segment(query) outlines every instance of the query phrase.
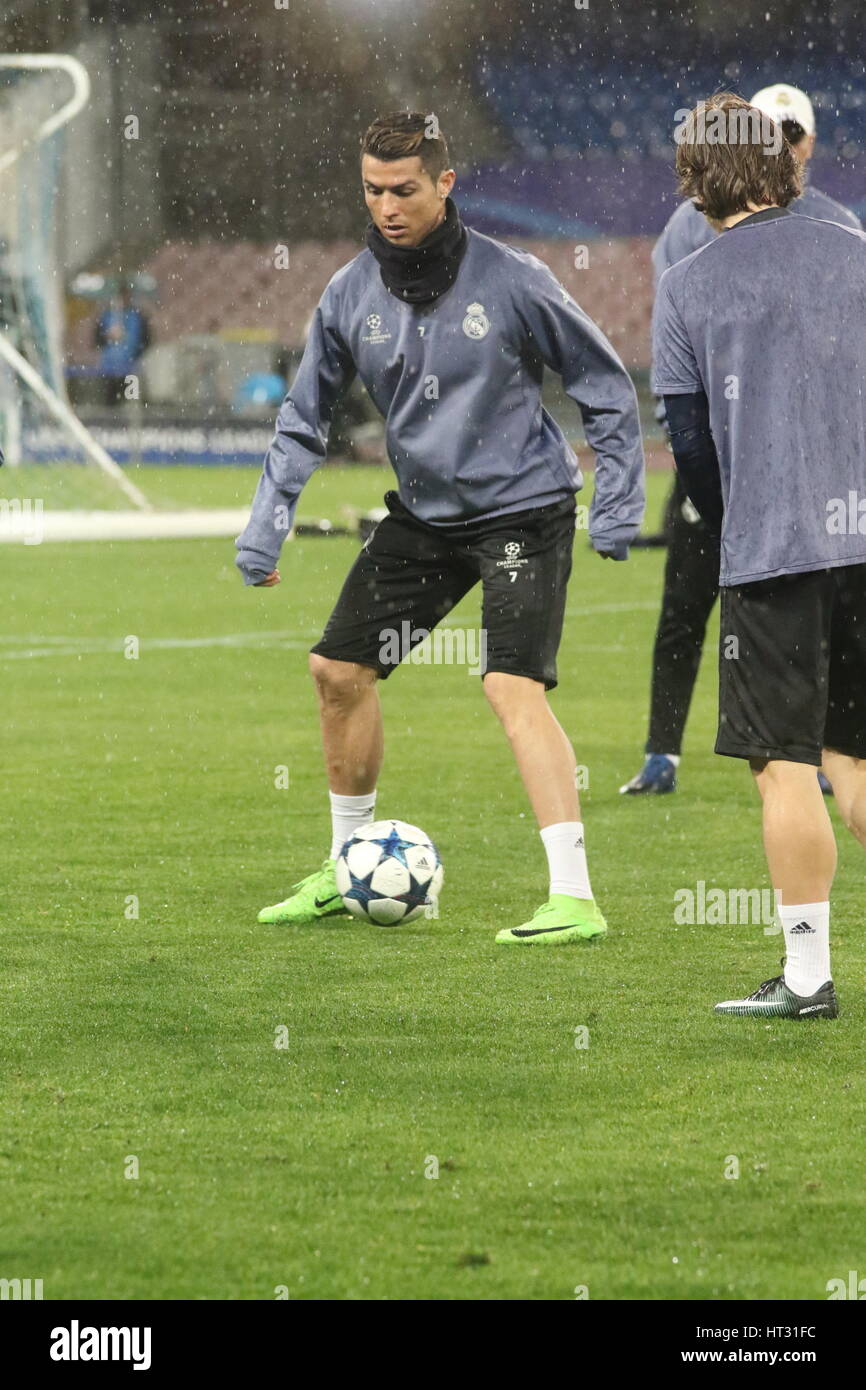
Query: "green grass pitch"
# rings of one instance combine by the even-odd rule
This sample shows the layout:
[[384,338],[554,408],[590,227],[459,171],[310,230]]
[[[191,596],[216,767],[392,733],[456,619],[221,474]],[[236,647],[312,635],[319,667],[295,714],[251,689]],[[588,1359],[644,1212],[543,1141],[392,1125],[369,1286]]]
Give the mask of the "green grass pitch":
[[[767,887],[756,798],[745,766],[714,756],[715,658],[708,648],[689,727],[679,795],[647,800],[617,796],[641,758],[663,553],[637,551],[625,566],[600,562],[578,534],[554,708],[590,777],[582,800],[594,888],[612,929],[602,944],[544,950],[496,948],[495,929],[526,919],[546,894],[545,859],[505,740],[474,678],[458,667],[406,666],[382,687],[387,752],[378,811],[419,823],[439,842],[447,872],[440,919],[388,930],[348,922],[294,930],[256,926],[256,912],[321,862],[330,834],[316,714],[305,661],[358,547],[352,539],[300,540],[286,546],[278,590],[244,590],[227,541],[3,546],[4,619],[0,643],[6,750],[3,806],[0,1276],[43,1278],[46,1299],[294,1299],[573,1300],[585,1288],[590,1299],[826,1299],[826,1281],[864,1267],[864,862],[854,843],[842,837],[832,943],[843,1016],[831,1025],[716,1019],[711,1004],[777,973],[782,943],[758,926],[676,925],[673,893],[684,886]],[[252,496],[253,472],[142,471],[142,484],[162,501],[226,505]],[[301,500],[302,516],[336,515],[340,499],[378,505],[386,482],[379,470],[323,470]],[[658,517],[666,479],[653,477],[649,518]],[[478,622],[477,590],[452,620]],[[274,785],[279,766],[289,766],[289,789]]]

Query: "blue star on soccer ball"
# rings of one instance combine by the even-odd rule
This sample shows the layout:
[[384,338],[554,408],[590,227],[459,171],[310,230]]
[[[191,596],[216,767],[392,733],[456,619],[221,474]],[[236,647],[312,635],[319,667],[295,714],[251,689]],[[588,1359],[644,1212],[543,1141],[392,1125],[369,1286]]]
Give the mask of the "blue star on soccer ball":
[[402,838],[397,830],[393,828],[389,832],[387,837],[369,840],[373,844],[377,844],[383,848],[380,862],[389,857],[393,857],[408,870],[409,866],[405,856],[405,850],[414,847],[415,842],[411,840],[406,840]]

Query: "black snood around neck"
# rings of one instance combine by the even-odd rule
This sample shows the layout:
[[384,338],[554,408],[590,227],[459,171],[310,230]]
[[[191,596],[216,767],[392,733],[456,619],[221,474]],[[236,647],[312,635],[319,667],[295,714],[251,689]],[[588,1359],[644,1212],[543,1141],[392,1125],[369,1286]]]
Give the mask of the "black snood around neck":
[[389,242],[372,222],[368,225],[366,243],[379,264],[381,277],[386,287],[395,297],[412,304],[424,304],[434,301],[454,283],[468,242],[468,236],[453,200],[449,197],[446,201],[445,219],[415,247],[403,247]]

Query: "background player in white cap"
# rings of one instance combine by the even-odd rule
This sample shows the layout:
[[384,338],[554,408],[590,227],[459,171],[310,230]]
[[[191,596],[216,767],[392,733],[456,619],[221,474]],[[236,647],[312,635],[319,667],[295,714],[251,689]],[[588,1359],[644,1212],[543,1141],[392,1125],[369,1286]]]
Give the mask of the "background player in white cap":
[[[700,662],[708,618],[717,597],[720,562],[718,540],[702,522],[676,477],[666,508],[665,530],[669,541],[662,605],[654,646],[650,717],[644,766],[620,791],[628,794],[661,793],[675,790],[683,734]],[[816,126],[812,103],[805,92],[784,82],[758,90],[750,103],[779,124],[800,165],[803,178],[816,145]],[[674,211],[652,251],[655,285],[667,268],[716,238],[718,231],[688,199]],[[816,188],[806,183],[801,194],[790,205],[789,211],[859,229],[861,225],[855,214]],[[829,791],[829,784],[822,778],[822,788]]]
[[749,995],[716,1004],[718,1013],[752,1017],[835,1018],[839,1009],[830,968],[830,895],[837,859],[835,836],[814,775],[822,763],[832,781],[841,818],[866,849],[866,537],[851,499],[866,497],[866,233],[823,219],[792,215],[788,209],[800,190],[801,170],[787,142],[743,137],[742,116],[755,110],[733,94],[716,94],[710,103],[723,139],[704,138],[704,104],[689,115],[675,157],[682,191],[726,231],[667,270],[658,284],[653,325],[653,389],[663,397],[677,470],[706,524],[720,534],[722,602],[718,753],[748,760],[763,804],[763,841],[785,944],[784,971]]
[[[807,94],[790,84],[778,83],[759,90],[749,102],[779,124],[801,167],[802,193],[790,204],[790,211],[860,229],[862,224],[856,214],[807,182],[808,164],[814,153],[816,142],[816,124],[813,106]],[[695,207],[691,200],[686,200],[673,212],[652,252],[655,285],[668,267],[714,239],[720,229],[712,225]]]

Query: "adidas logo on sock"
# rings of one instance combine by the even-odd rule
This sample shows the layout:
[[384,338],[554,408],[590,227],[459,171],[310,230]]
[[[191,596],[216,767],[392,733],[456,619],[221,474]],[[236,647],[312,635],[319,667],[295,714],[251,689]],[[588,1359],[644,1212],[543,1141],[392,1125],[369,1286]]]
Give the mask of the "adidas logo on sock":
[[815,929],[811,925],[804,921],[802,921],[790,929],[790,934],[815,934]]
[[575,848],[584,848],[584,840],[582,836],[576,840],[575,844]]

